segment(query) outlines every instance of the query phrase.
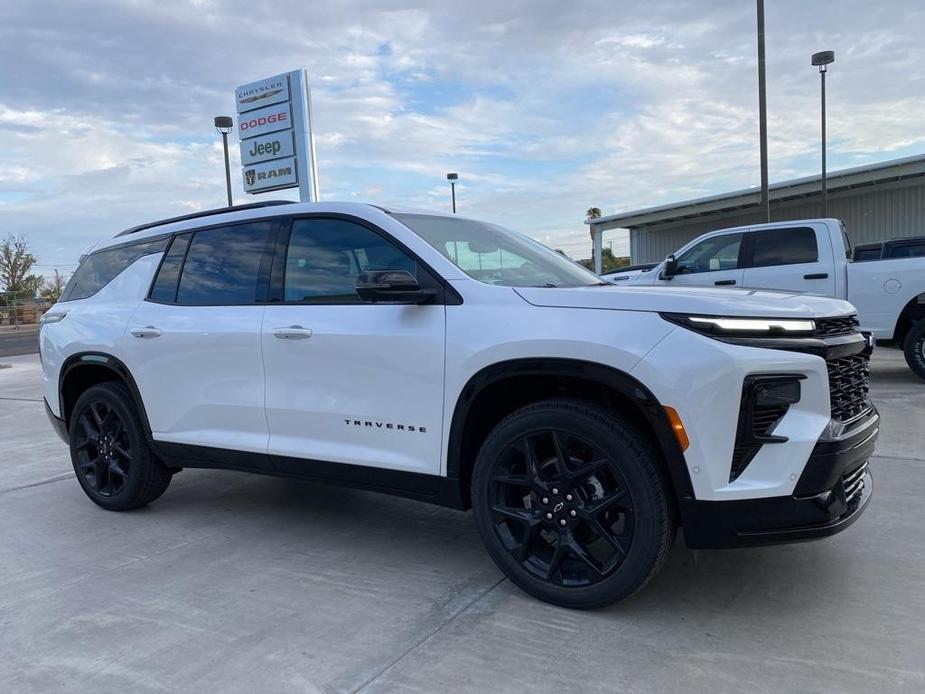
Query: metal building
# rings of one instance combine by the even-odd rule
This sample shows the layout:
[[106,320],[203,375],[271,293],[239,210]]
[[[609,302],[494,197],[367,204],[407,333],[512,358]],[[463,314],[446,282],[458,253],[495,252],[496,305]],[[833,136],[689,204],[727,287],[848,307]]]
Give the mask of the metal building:
[[[857,244],[925,234],[925,154],[829,173],[827,177],[829,216],[844,221],[852,243]],[[659,261],[688,241],[708,231],[760,222],[760,191],[753,188],[683,202],[616,214],[589,220],[598,249],[603,232],[612,229],[628,229],[630,233],[631,260],[633,264]],[[813,218],[821,216],[821,176],[813,176],[770,185],[770,209],[772,221]]]

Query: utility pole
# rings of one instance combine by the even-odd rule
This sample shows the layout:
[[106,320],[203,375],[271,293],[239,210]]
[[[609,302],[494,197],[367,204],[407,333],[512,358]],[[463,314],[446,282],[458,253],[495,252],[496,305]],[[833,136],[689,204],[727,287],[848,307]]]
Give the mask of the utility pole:
[[760,163],[761,189],[761,215],[764,222],[770,222],[768,167],[767,134],[766,74],[764,0],[757,0],[757,35],[758,69],[759,113]]

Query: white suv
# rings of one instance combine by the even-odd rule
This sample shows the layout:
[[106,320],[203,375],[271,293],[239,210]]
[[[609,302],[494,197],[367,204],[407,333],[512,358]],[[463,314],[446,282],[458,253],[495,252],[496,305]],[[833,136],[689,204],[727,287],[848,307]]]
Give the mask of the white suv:
[[708,548],[803,540],[837,533],[858,518],[872,493],[868,466],[880,420],[868,397],[869,339],[859,333],[851,305],[837,299],[732,289],[611,286],[526,236],[462,217],[341,203],[265,203],[168,220],[133,228],[97,245],[82,261],[59,303],[46,314],[40,338],[48,415],[69,446],[77,478],[90,500],[111,511],[137,508],[158,498],[181,468],[223,468],[358,486],[473,511],[491,557],[512,581],[540,599],[573,607],[593,607],[627,597],[659,571],[680,525],[689,547]]

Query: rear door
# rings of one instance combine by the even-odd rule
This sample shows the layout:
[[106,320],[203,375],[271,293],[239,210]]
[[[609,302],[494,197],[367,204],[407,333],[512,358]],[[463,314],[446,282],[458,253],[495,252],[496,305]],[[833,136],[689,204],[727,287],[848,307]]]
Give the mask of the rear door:
[[[266,378],[266,415],[270,430],[269,451],[278,470],[309,475],[324,462],[438,475],[440,470],[443,415],[445,328],[446,319],[442,284],[421,262],[377,228],[355,219],[315,216],[293,219],[287,240],[285,231],[274,260],[272,296],[263,321],[262,339]],[[415,275],[422,287],[436,289],[439,299],[423,306],[362,302],[354,291],[358,273],[374,269],[405,270]],[[324,465],[324,476],[350,476],[348,467]]]
[[795,226],[750,231],[746,239],[745,256],[744,286],[751,288],[772,289],[812,293],[831,296],[835,296],[836,282],[831,245],[826,227]]
[[130,322],[123,357],[138,386],[155,440],[206,447],[265,453],[268,435],[264,406],[264,379],[260,334],[268,282],[271,253],[278,223],[271,220],[208,228],[175,236],[166,252],[148,298],[138,306]]
[[659,284],[669,282],[675,285],[715,286],[741,286],[743,278],[741,261],[742,242],[744,235],[741,231],[707,237],[677,256],[678,273],[669,280],[659,280]]

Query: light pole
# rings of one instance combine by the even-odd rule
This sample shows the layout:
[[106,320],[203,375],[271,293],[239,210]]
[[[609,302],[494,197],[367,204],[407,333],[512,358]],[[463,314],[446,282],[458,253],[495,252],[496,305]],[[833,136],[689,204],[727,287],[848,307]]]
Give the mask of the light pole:
[[812,55],[811,62],[813,66],[818,66],[821,79],[821,161],[822,169],[821,186],[823,217],[828,217],[827,194],[827,173],[826,150],[826,78],[827,66],[835,61],[835,54],[833,50],[818,52]]
[[764,222],[770,222],[769,184],[768,173],[767,117],[766,84],[765,26],[764,0],[757,0],[757,42],[758,64],[759,117],[760,163],[761,195],[761,215]]
[[226,184],[228,207],[232,207],[233,205],[231,186],[229,158],[227,137],[233,128],[233,121],[231,117],[225,116],[216,116],[214,119],[214,125],[216,129],[222,136],[224,153],[224,157]]
[[458,180],[458,173],[447,173],[446,177],[449,182],[451,186],[452,206],[452,211],[454,215],[456,212],[456,205],[455,186]]

